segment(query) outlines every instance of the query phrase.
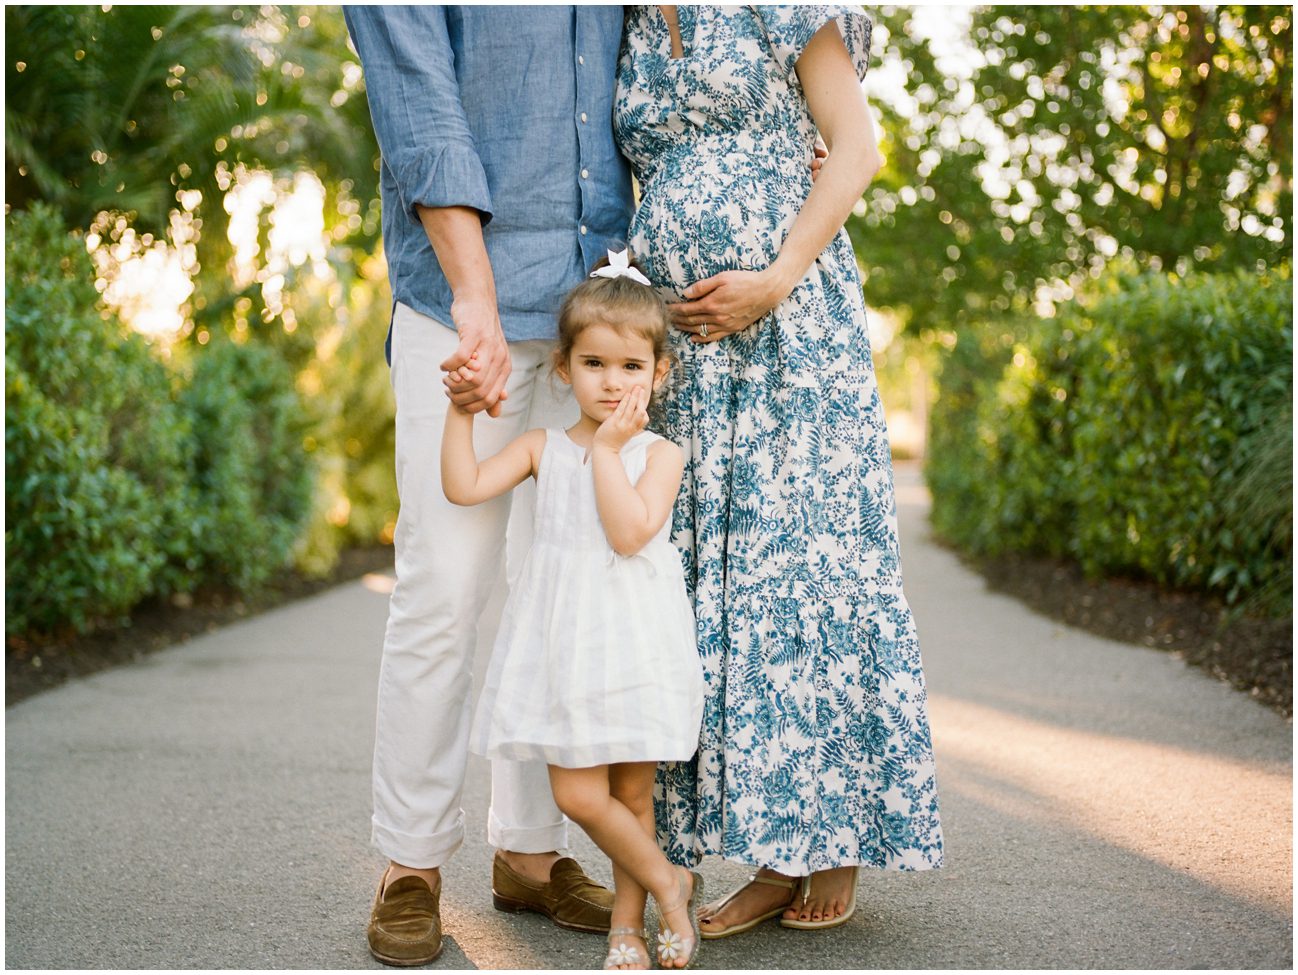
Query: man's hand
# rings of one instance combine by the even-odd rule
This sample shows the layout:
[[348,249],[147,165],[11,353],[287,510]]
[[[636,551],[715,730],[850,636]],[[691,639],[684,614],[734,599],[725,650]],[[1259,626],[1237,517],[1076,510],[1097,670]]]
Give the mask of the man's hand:
[[500,322],[492,270],[483,239],[481,213],[468,206],[430,207],[416,204],[418,216],[453,294],[450,315],[459,337],[458,348],[440,366],[447,374],[444,380],[451,402],[464,411],[472,413],[485,411],[494,418],[500,414],[500,402],[506,398],[505,385],[511,370],[511,360]]
[[494,301],[488,298],[457,298],[451,305],[451,317],[459,336],[459,343],[454,353],[440,365],[447,374],[443,380],[452,403],[465,412],[474,413],[485,411],[492,417],[499,417],[501,410],[500,402],[507,398],[505,386],[512,367],[508,345],[505,340]]

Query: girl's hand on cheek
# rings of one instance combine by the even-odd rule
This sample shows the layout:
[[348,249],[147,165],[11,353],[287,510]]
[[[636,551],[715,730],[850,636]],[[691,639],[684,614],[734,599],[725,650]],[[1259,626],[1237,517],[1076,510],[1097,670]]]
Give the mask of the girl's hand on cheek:
[[634,436],[645,428],[648,422],[647,405],[647,397],[643,389],[636,387],[623,397],[614,411],[598,428],[593,439],[594,445],[618,451]]

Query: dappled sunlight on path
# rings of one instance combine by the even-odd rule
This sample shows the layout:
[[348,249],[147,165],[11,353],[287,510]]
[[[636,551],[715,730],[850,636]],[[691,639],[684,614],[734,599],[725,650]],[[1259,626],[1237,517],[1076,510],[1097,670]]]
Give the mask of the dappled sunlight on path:
[[[957,790],[1003,814],[1039,823],[1044,828],[1060,823],[1194,877],[1205,884],[1285,916],[1291,903],[1292,849],[1292,787],[1290,773],[1259,762],[1228,759],[1191,750],[1058,725],[946,695],[930,696],[934,736],[940,755],[939,781],[944,790]],[[1241,829],[1249,824],[1278,827],[1259,831]]]

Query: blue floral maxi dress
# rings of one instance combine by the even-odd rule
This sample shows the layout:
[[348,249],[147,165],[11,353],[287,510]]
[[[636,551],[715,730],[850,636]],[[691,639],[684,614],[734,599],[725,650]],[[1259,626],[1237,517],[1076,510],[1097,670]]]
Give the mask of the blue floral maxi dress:
[[[673,336],[682,369],[654,415],[655,428],[679,444],[688,455],[684,486],[673,516],[673,540],[681,550],[696,617],[706,696],[699,750],[693,761],[662,765],[654,802],[660,841],[673,860],[692,865],[709,853],[794,875],[851,864],[906,870],[939,867],[942,845],[924,682],[915,627],[902,589],[889,444],[871,360],[859,274],[849,236],[842,230],[782,305],[743,332],[703,346]],[[725,269],[765,267],[774,259],[809,192],[814,127],[793,66],[818,28],[835,19],[861,76],[868,60],[870,24],[858,7],[677,7],[685,56],[672,60],[669,30],[656,7],[644,5],[628,10],[614,112],[615,133],[639,180],[641,200],[630,230],[630,245],[656,285],[673,293]]]

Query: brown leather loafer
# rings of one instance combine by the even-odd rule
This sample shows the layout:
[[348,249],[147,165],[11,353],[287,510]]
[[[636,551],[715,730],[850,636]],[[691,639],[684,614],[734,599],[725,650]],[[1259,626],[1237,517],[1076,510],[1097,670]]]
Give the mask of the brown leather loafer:
[[435,891],[420,877],[406,876],[394,881],[385,888],[382,879],[374,901],[367,931],[369,945],[372,955],[384,964],[405,967],[425,964],[437,958],[442,949],[442,930],[439,910],[440,880]]
[[538,884],[519,875],[508,867],[498,851],[493,861],[492,889],[494,906],[499,910],[512,913],[530,911],[546,915],[558,926],[575,930],[605,933],[610,929],[613,898],[612,892],[591,880],[574,859],[562,858],[553,865],[548,884]]

